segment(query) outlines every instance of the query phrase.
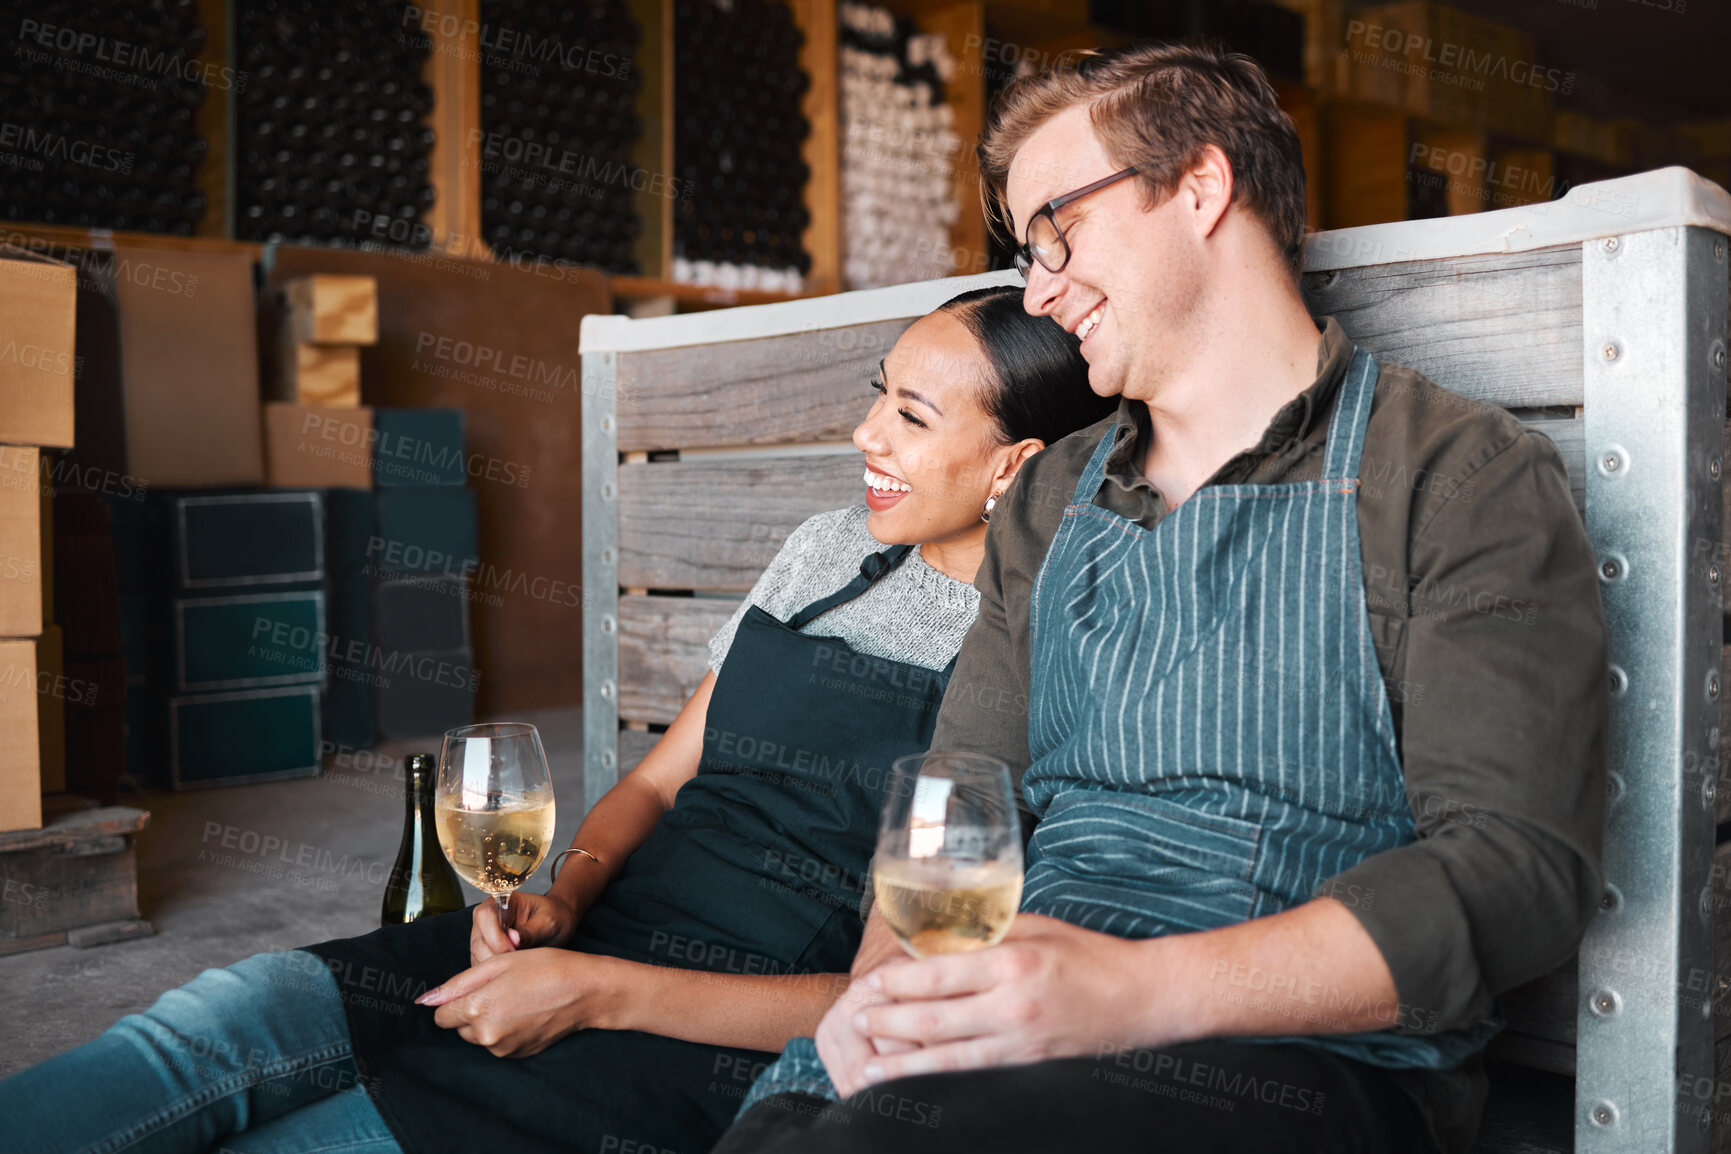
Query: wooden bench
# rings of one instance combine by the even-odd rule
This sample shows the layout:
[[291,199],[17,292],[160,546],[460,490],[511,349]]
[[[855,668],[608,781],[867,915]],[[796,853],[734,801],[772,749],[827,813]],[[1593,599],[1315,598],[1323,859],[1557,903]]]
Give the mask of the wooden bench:
[[[1720,754],[1721,732],[1731,735],[1722,588],[1726,572],[1726,355],[1731,195],[1681,168],[1577,187],[1561,201],[1468,216],[1319,233],[1309,241],[1303,289],[1313,313],[1334,315],[1356,342],[1465,396],[1502,406],[1556,441],[1599,562],[1611,637],[1612,747],[1601,909],[1576,961],[1502,999],[1510,1027],[1494,1042],[1492,1090],[1480,1151],[1731,1151],[1731,1009],[1714,948],[1731,960],[1731,843],[1715,854],[1719,822],[1731,829],[1731,787]],[[585,785],[591,803],[644,754],[706,671],[706,643],[793,528],[809,515],[859,500],[859,460],[847,437],[867,406],[866,376],[908,324],[960,290],[1017,279],[1003,273],[653,320],[590,316],[582,321]]]

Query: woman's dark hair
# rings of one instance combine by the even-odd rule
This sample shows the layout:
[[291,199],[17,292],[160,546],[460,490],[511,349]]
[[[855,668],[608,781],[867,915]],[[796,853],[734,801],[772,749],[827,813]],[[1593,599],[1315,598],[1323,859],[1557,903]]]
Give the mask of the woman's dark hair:
[[1118,399],[1095,394],[1088,384],[1088,365],[1080,353],[1078,339],[1049,318],[1033,316],[1024,311],[1021,287],[1001,286],[968,291],[946,301],[937,311],[948,313],[964,324],[979,343],[992,367],[996,388],[988,388],[982,407],[995,419],[1003,445],[1034,437],[1049,445],[1071,433],[1088,427],[1117,409]]

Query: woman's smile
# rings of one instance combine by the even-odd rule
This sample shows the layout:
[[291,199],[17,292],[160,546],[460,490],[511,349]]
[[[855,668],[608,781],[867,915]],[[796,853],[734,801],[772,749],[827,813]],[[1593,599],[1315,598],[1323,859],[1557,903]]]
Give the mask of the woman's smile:
[[867,495],[866,502],[869,509],[879,512],[885,511],[899,503],[911,489],[908,483],[886,473],[874,469],[868,465],[864,474],[864,481],[867,487]]

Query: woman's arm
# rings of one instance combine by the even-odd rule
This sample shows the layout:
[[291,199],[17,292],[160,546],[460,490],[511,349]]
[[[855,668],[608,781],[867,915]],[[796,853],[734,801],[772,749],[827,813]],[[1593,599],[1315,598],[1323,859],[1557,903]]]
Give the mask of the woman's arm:
[[600,1023],[609,1028],[638,1030],[698,1043],[779,1052],[794,1037],[811,1036],[832,1004],[849,986],[847,973],[756,975],[697,971],[611,959],[620,969],[616,976],[616,1020]]
[[[707,673],[669,728],[639,764],[604,795],[586,815],[571,843],[595,855],[601,864],[579,853],[568,856],[547,895],[519,894],[512,900],[512,924],[523,946],[560,945],[570,938],[582,917],[629,857],[647,838],[665,812],[672,807],[679,788],[698,773],[707,711],[717,675]],[[471,938],[471,960],[474,965],[516,948],[501,925],[492,902],[476,905]]]
[[579,916],[591,906],[628,857],[646,840],[664,813],[672,808],[678,790],[696,775],[700,764],[707,711],[717,675],[708,671],[669,728],[638,765],[597,801],[581,824],[571,844],[599,857],[601,864],[578,853],[567,858],[548,895],[568,903]]

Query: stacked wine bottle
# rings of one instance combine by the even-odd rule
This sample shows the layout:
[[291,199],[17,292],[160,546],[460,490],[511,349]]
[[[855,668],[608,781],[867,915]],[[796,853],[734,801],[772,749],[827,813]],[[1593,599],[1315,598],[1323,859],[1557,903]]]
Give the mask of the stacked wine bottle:
[[811,127],[800,110],[810,80],[797,61],[803,38],[783,0],[675,0],[675,164],[679,194],[674,213],[674,280],[727,287],[798,293],[811,263],[801,244],[810,217],[803,203],[809,171],[800,154]]
[[0,24],[13,31],[14,40],[0,78],[0,219],[190,235],[207,212],[206,198],[198,191],[197,174],[209,148],[197,129],[198,108],[208,98],[207,83],[222,83],[224,75],[197,60],[207,38],[194,0],[166,0],[146,6],[114,0],[85,0],[79,3],[0,3]]
[[848,288],[866,288],[946,276],[956,270],[948,233],[961,211],[953,193],[952,170],[959,145],[952,107],[944,102],[944,84],[956,67],[942,36],[916,34],[911,21],[869,4],[843,3],[839,6],[841,155],[844,274]]
[[479,155],[483,232],[497,256],[519,262],[523,258],[594,266],[619,275],[639,272],[633,249],[643,224],[634,206],[634,192],[642,188],[659,195],[677,195],[665,174],[644,173],[633,167],[631,155],[644,127],[634,108],[643,77],[635,57],[642,36],[625,0],[600,0],[569,7],[532,0],[485,0],[481,5],[482,140]]
[[424,121],[433,104],[433,91],[422,81],[423,65],[433,45],[416,16],[419,10],[398,0],[333,0],[313,6],[290,0],[236,0],[236,41],[248,82],[237,96],[237,235],[244,239],[425,248],[432,236],[419,219],[436,197],[428,178],[429,155],[436,136]]

